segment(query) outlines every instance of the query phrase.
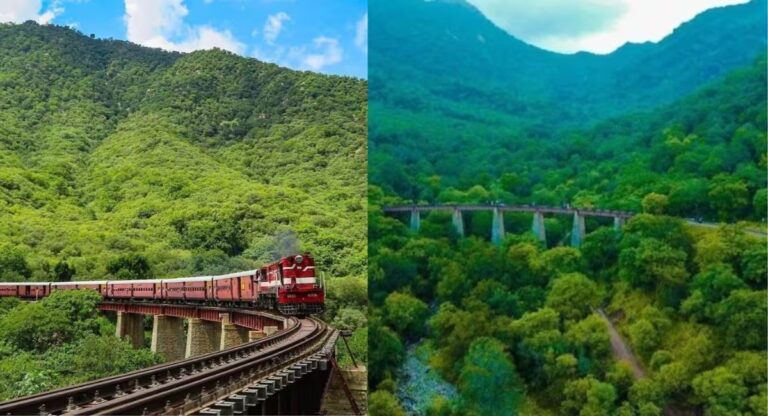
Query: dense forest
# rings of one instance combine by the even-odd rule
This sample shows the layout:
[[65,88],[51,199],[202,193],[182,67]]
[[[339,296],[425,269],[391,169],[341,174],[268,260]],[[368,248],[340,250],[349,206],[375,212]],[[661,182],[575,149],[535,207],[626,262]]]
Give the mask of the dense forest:
[[[475,186],[482,186],[492,200],[545,204],[562,204],[640,210],[642,197],[649,192],[667,194],[686,206],[674,206],[672,212],[718,220],[719,203],[710,201],[707,193],[722,185],[748,189],[739,208],[756,220],[764,217],[754,199],[764,197],[765,112],[764,107],[766,24],[765,1],[756,0],[747,4],[711,10],[686,23],[658,44],[626,45],[610,55],[559,55],[526,45],[492,25],[479,12],[461,2],[425,2],[400,0],[371,5],[371,16],[382,22],[371,35],[370,118],[370,180],[385,190],[411,200],[443,200],[459,198]],[[598,107],[590,114],[571,115],[592,106]],[[414,21],[390,18],[395,12]],[[627,85],[634,76],[642,80]],[[410,35],[412,43],[399,39]]]
[[[766,211],[766,6],[763,0],[705,11],[656,44],[626,45],[609,55],[559,55],[534,48],[503,32],[463,1],[396,0],[371,3],[370,13],[377,22],[370,35],[370,131],[369,244],[370,326],[371,414],[484,415],[764,415],[768,406],[766,370],[766,244],[764,234]],[[492,219],[489,213],[465,214],[466,239],[454,234],[449,213],[423,215],[419,233],[409,229],[407,218],[382,214],[384,204],[434,203],[534,204],[629,210],[638,213],[617,233],[609,222],[587,219],[588,234],[580,248],[567,246],[573,219],[557,215],[546,217],[547,242],[539,242],[531,232],[531,214],[505,214],[506,237],[498,247],[489,241]],[[726,223],[718,227],[702,227],[689,219]],[[626,353],[612,343],[626,342]]]
[[[95,39],[70,28],[31,23],[0,25],[0,281],[163,278],[224,273],[254,268],[294,250],[310,251],[329,284],[327,321],[354,331],[353,345],[364,360],[366,348],[366,258],[367,82],[358,79],[294,71],[215,49],[184,54],[146,48],[123,41]],[[55,355],[58,348],[78,348],[68,342],[52,343],[46,351],[11,342],[0,360],[9,394],[19,395],[84,378],[67,378],[47,361],[38,361],[26,371],[17,361],[33,353],[37,359]],[[34,388],[18,387],[38,368],[57,373],[49,382],[34,382]],[[23,314],[35,312],[25,305],[20,311],[7,314],[0,322],[0,332]],[[111,349],[107,340],[92,340],[92,348]],[[94,336],[110,333],[105,330],[92,329]],[[134,363],[141,366],[152,360],[148,357]]]

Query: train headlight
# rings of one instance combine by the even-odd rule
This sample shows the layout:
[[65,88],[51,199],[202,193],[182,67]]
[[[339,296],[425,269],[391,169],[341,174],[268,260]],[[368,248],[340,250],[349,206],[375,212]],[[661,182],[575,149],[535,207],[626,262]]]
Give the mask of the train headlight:
[[296,255],[295,258],[295,263],[297,264],[301,264],[303,261],[303,256],[299,255]]

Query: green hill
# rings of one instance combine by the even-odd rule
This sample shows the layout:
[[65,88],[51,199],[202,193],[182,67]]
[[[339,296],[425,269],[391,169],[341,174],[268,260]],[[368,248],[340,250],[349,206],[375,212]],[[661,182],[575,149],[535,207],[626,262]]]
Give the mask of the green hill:
[[[640,210],[642,198],[652,191],[669,197],[672,214],[713,219],[762,219],[761,203],[765,198],[765,27],[764,0],[710,10],[683,24],[658,44],[629,44],[608,55],[577,54],[563,55],[541,50],[520,41],[492,25],[477,10],[461,2],[424,2],[399,0],[371,6],[371,15],[384,23],[371,32],[370,129],[370,182],[406,199],[448,202],[502,200],[511,203],[562,204]],[[385,19],[396,13],[408,21]],[[718,198],[739,201],[732,207]]]
[[363,275],[366,264],[366,82],[358,79],[298,72],[217,50],[180,54],[145,48],[121,41],[92,39],[68,28],[28,24],[0,26],[0,274],[6,281],[26,277],[40,280],[64,277],[74,267],[75,279],[150,276],[165,277],[230,271],[254,266],[270,259],[296,236],[300,248],[315,253],[321,270],[335,276]]

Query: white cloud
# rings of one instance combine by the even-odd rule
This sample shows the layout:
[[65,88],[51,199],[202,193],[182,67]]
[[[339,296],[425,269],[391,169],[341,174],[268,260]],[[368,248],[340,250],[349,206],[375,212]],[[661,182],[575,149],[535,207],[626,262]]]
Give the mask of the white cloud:
[[284,12],[279,12],[268,17],[263,29],[263,33],[265,41],[269,44],[274,44],[276,40],[281,32],[283,27],[283,23],[290,20],[290,16]]
[[320,53],[310,53],[304,56],[302,60],[303,67],[307,68],[314,71],[318,71],[326,66],[341,62],[343,54],[343,51],[337,39],[321,36],[313,39],[313,45],[316,50],[320,50]]
[[355,45],[365,53],[369,52],[368,51],[368,13],[366,12],[361,19],[357,22],[356,27]]
[[714,7],[747,2],[749,0],[587,0],[575,2],[571,0],[539,0],[532,2],[525,0],[468,0],[497,25],[513,35],[527,42],[543,48],[559,52],[570,53],[580,51],[589,51],[597,53],[609,53],[627,42],[657,42],[669,34],[679,25],[705,10]]
[[286,67],[300,70],[321,71],[326,67],[341,62],[343,58],[343,49],[337,39],[324,36],[317,36],[310,45],[294,46],[290,47],[275,45],[264,48],[255,47],[252,52],[253,57],[262,61],[269,62],[273,62]]
[[184,52],[205,49],[210,49],[216,47],[240,54],[244,53],[246,46],[235,38],[229,30],[221,31],[206,25],[198,26],[190,26],[184,22],[184,17],[189,13],[182,0],[125,0],[125,13],[124,20],[126,24],[128,40],[146,46]]
[[48,24],[65,10],[62,6],[63,1],[59,0],[53,0],[46,10],[42,10],[42,0],[2,0],[0,3],[0,22],[8,22],[21,23],[28,20],[33,20],[41,24]]

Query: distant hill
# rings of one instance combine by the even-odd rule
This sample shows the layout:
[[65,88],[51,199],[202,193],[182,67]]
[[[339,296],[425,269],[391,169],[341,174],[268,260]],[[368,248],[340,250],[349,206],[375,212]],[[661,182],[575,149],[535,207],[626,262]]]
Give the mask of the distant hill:
[[[409,97],[422,91],[450,102],[461,101],[524,118],[533,116],[534,122],[580,124],[620,113],[664,104],[691,92],[699,86],[737,67],[748,64],[766,47],[766,0],[755,0],[746,4],[708,10],[682,25],[659,43],[628,44],[608,55],[581,53],[568,55],[549,52],[524,43],[497,27],[472,6],[463,1],[392,0],[371,3],[370,17],[378,23],[370,35],[371,101],[404,105],[418,109],[418,104],[407,101]],[[547,109],[548,105],[557,107],[557,111]]]
[[760,218],[765,191],[765,70],[766,22],[764,0],[705,11],[658,43],[629,44],[608,55],[553,53],[530,46],[494,26],[478,10],[464,2],[396,0],[371,3],[371,18],[385,23],[372,28],[370,36],[370,181],[406,199],[447,201],[480,199],[543,204],[575,203],[580,205],[640,210],[642,197],[651,191],[671,197],[670,209],[677,214],[723,218],[727,209],[715,207],[709,194],[722,186],[737,189],[739,205],[728,218]]
[[367,88],[365,80],[294,71],[217,50],[180,54],[145,48],[122,41],[92,39],[72,29],[30,23],[0,26],[0,275],[4,280],[25,276],[40,279],[56,278],[62,262],[76,271],[74,279],[115,277],[174,276],[219,272],[256,265],[296,242],[316,255],[322,271],[337,275],[362,275],[365,270],[366,244],[365,207]]

